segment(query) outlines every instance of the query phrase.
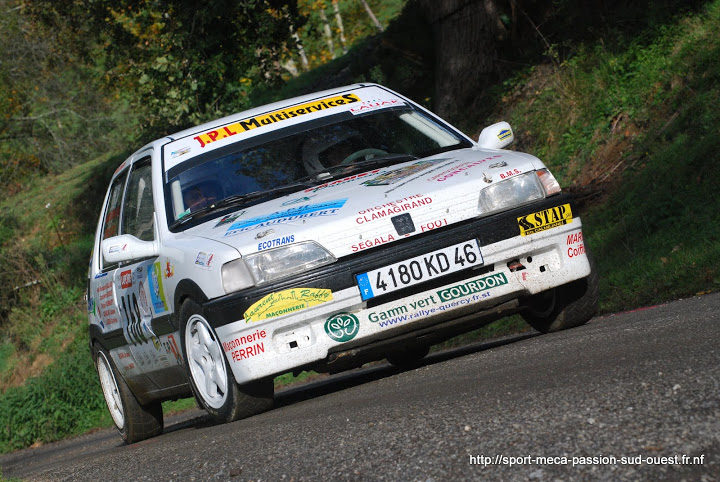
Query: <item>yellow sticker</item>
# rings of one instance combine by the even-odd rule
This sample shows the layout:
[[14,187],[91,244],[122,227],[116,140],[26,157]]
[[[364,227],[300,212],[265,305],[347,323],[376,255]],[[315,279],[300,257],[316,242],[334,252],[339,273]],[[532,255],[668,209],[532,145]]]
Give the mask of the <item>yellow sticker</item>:
[[294,288],[267,295],[248,308],[244,315],[246,323],[253,322],[297,312],[310,307],[329,301],[333,299],[331,290],[327,289],[301,288]]
[[525,236],[550,229],[559,226],[569,224],[572,220],[572,214],[570,204],[565,204],[517,218],[521,236]]
[[317,100],[279,110],[243,120],[232,124],[214,129],[201,134],[193,138],[200,143],[200,147],[203,148],[210,143],[254,129],[263,126],[285,121],[296,117],[321,111],[361,101],[356,94],[351,93],[341,95]]

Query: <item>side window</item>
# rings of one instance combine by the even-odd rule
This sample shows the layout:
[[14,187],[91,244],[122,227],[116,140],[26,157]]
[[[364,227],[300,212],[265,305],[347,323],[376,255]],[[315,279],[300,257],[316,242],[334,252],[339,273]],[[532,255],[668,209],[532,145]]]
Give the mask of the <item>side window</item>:
[[[127,172],[116,178],[113,182],[110,189],[110,194],[108,198],[108,203],[105,210],[102,235],[102,240],[119,235],[120,217],[122,196],[127,176]],[[105,261],[103,263],[103,269],[109,268]]]
[[135,164],[129,177],[123,210],[122,227],[123,234],[130,234],[144,241],[152,241],[154,237],[154,209],[152,189],[151,164],[149,158]]

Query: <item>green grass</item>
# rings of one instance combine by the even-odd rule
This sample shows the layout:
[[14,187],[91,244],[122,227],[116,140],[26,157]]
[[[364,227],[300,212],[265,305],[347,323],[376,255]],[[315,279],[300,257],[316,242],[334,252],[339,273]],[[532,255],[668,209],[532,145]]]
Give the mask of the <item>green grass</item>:
[[87,343],[81,338],[77,338],[55,362],[43,372],[41,376],[28,379],[24,386],[8,388],[0,399],[0,453],[29,446],[36,443],[48,442],[84,432],[94,427],[107,425],[109,419],[91,359],[88,355]]
[[[720,158],[720,36],[720,2],[714,0],[703,13],[682,18],[674,25],[654,27],[620,49],[609,50],[602,45],[580,46],[574,57],[549,68],[543,76],[532,70],[508,83],[505,97],[524,96],[524,102],[515,103],[503,112],[517,129],[521,149],[536,154],[548,164],[564,186],[609,192],[603,203],[594,203],[583,214],[586,236],[601,269],[601,304],[604,311],[621,309],[720,289],[720,242],[716,231],[718,206],[717,185],[713,174]],[[527,81],[532,80],[535,87],[528,93]]]

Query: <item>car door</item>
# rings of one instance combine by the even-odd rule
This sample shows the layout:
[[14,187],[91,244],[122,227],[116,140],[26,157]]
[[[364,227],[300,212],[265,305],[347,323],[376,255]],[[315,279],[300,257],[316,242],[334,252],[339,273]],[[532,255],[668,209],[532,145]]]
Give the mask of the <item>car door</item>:
[[[163,281],[163,267],[158,256],[147,258],[134,260],[120,264],[114,273],[113,280],[117,294],[117,303],[124,335],[131,353],[141,371],[149,377],[160,390],[186,383],[180,352],[179,340],[171,324]],[[155,227],[155,201],[153,193],[151,156],[147,155],[134,162],[127,180],[121,212],[120,234],[129,234],[143,241],[156,241],[157,231]]]
[[[115,364],[122,373],[128,384],[136,394],[154,391],[156,387],[145,374],[139,362],[131,353],[127,333],[128,328],[119,298],[122,294],[123,277],[121,273],[123,269],[119,263],[108,262],[104,257],[100,248],[103,240],[111,239],[121,233],[121,222],[123,199],[130,169],[125,164],[112,181],[103,214],[100,235],[100,242],[97,246],[97,273],[90,281],[89,310],[95,323],[99,326],[102,333],[103,344],[107,347]],[[118,250],[123,246],[117,246]]]

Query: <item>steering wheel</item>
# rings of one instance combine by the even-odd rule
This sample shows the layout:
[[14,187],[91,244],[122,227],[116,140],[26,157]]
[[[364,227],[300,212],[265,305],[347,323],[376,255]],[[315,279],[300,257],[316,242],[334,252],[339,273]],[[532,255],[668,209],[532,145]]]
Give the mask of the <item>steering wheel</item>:
[[209,197],[203,197],[199,199],[194,200],[188,207],[192,213],[193,212],[196,211],[214,203],[218,200],[216,196],[211,196]]
[[386,155],[389,153],[381,149],[373,148],[365,148],[352,153],[344,159],[341,163],[341,165],[346,165],[350,164],[357,159],[361,157],[365,157],[369,155]]

